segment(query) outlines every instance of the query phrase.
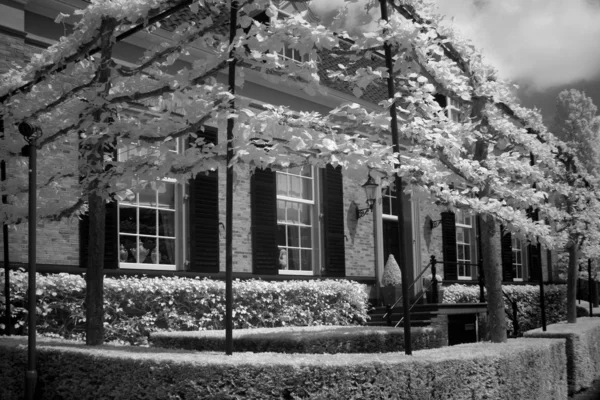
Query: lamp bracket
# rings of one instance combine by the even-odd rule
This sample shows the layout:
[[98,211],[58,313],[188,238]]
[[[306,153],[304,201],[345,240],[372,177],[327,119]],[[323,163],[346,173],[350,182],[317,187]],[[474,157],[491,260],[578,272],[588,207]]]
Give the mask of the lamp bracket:
[[369,208],[359,209],[357,207],[356,212],[356,218],[359,219],[367,215],[371,210],[370,206]]
[[430,220],[430,227],[432,230],[437,227],[441,224],[442,220],[441,219],[439,220]]

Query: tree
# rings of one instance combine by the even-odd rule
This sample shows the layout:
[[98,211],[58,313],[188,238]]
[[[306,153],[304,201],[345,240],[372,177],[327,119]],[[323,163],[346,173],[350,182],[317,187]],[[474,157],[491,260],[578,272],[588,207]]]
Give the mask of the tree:
[[[302,55],[335,46],[338,40],[327,30],[316,31],[300,18],[292,19],[285,24],[275,21],[268,26],[257,23],[249,17],[258,7],[275,17],[276,10],[266,1],[242,5],[240,29],[233,45],[219,32],[226,20],[228,5],[220,2],[198,2],[191,6],[198,15],[198,23],[181,25],[174,34],[174,42],[150,49],[135,68],[122,68],[111,64],[111,48],[118,33],[132,24],[143,23],[148,15],[174,3],[166,0],[140,1],[114,3],[96,1],[84,10],[73,34],[33,58],[26,68],[5,73],[1,91],[5,99],[1,112],[8,127],[1,156],[13,159],[21,140],[10,127],[23,119],[44,127],[45,136],[40,145],[47,153],[59,143],[77,136],[82,163],[79,172],[81,193],[75,196],[64,206],[57,195],[49,194],[39,215],[48,218],[61,218],[75,216],[89,208],[91,242],[87,278],[87,343],[93,345],[102,343],[103,214],[106,201],[126,190],[139,190],[151,182],[167,177],[186,179],[196,174],[215,169],[224,160],[225,146],[203,146],[204,141],[195,135],[208,120],[221,125],[233,114],[228,109],[232,96],[214,77],[227,65],[230,54],[253,67],[259,67],[267,80],[302,79],[306,91],[322,90],[314,62],[297,63],[276,56],[285,41],[291,41]],[[370,169],[385,175],[394,173],[395,163],[388,146],[370,142],[363,136],[338,133],[334,122],[316,113],[294,113],[283,107],[268,107],[258,113],[249,109],[249,101],[239,98],[233,111],[237,119],[234,143],[236,169],[240,163],[256,167],[335,164],[344,166],[350,176],[365,178]],[[169,67],[194,43],[202,42],[211,55],[203,62],[195,62],[192,69],[169,73]],[[18,200],[26,195],[18,187],[18,177],[14,176],[1,190],[12,194],[12,204],[3,215],[3,221],[14,222],[27,217]],[[59,185],[74,174],[65,172],[60,163],[44,168],[45,178],[43,187]],[[126,160],[113,159],[106,150],[116,146],[135,146],[144,149]],[[178,155],[171,154],[169,142],[181,137],[189,138],[198,145]],[[154,115],[125,111],[134,103],[161,106],[152,108]],[[99,59],[87,58],[87,54],[96,45],[102,50]],[[171,113],[175,106],[182,117]],[[308,38],[310,45],[298,40]]]
[[554,118],[553,131],[555,135],[575,150],[579,159],[585,166],[588,172],[596,170],[600,165],[600,118],[597,114],[597,108],[592,99],[583,92],[573,89],[568,90],[563,90],[558,96],[556,102],[556,110]]
[[[49,218],[65,218],[101,208],[109,199],[167,177],[183,180],[218,167],[225,158],[227,144],[209,145],[196,134],[209,120],[223,127],[231,116],[235,117],[233,168],[283,168],[306,164],[322,167],[328,164],[343,166],[346,175],[363,182],[368,174],[385,178],[400,174],[412,190],[426,193],[449,209],[461,208],[484,216],[486,244],[492,246],[497,221],[516,234],[553,247],[555,240],[548,226],[529,218],[527,208],[537,207],[553,220],[565,219],[564,212],[545,202],[551,190],[566,196],[573,194],[563,180],[567,169],[557,158],[557,144],[540,122],[538,113],[518,107],[508,85],[495,79],[493,70],[482,63],[480,54],[441,26],[428,6],[417,11],[411,0],[395,3],[388,23],[380,22],[376,31],[357,37],[306,22],[301,15],[280,19],[270,1],[258,0],[240,5],[239,28],[231,45],[220,29],[228,23],[229,4],[214,0],[197,1],[190,6],[198,19],[177,27],[171,41],[149,49],[135,67],[127,68],[109,64],[110,45],[121,31],[176,3],[168,0],[126,0],[108,2],[94,1],[83,11],[73,33],[35,57],[25,68],[4,74],[0,94],[6,98],[0,110],[8,128],[0,148],[0,158],[13,157],[23,140],[10,128],[25,120],[44,126],[45,135],[40,144],[46,153],[66,140],[75,140],[81,148],[80,191],[65,204],[58,200],[63,194],[50,191],[39,215]],[[326,86],[340,81],[359,97],[386,80],[388,72],[378,53],[386,42],[397,52],[392,74],[396,90],[394,99],[385,99],[375,111],[349,101],[326,114],[296,112],[280,106],[268,106],[259,111],[251,108],[249,100],[231,94],[215,77],[234,57],[237,61],[236,78],[242,85],[246,69],[273,83],[302,87],[305,93],[327,95]],[[490,253],[484,260],[493,341],[506,341],[499,261]],[[1,189],[14,195],[2,221],[13,222],[27,217],[18,200],[25,195],[14,176]],[[449,119],[434,99],[436,91],[460,100],[473,118]],[[397,127],[408,146],[408,154],[391,154],[389,109],[393,104],[402,118]],[[59,163],[44,169],[43,189],[74,176]],[[194,45],[204,48],[207,57],[177,71],[172,65]],[[125,161],[103,155],[106,146],[136,147],[141,150]],[[326,56],[340,61],[326,76],[320,76],[315,59]],[[169,144],[177,138],[187,138],[198,145],[179,154],[171,153]],[[302,62],[283,58],[276,53],[285,45],[310,58]],[[450,173],[461,177],[470,187],[458,190],[447,183]],[[100,261],[92,265],[97,275],[103,270],[101,238],[93,250]],[[103,50],[99,59],[85,56],[98,44]],[[271,19],[266,25],[249,16],[262,12]],[[152,113],[130,111],[132,105],[149,107]],[[530,165],[530,153],[536,154],[536,165]],[[100,236],[101,224],[94,221],[95,228]],[[575,201],[584,213],[584,202]],[[34,83],[21,89],[24,82]]]

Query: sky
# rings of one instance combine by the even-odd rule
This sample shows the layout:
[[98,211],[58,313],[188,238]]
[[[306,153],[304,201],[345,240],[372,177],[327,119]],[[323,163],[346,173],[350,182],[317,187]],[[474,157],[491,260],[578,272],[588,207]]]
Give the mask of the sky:
[[[454,25],[464,38],[470,39],[475,46],[481,50],[486,61],[497,69],[501,78],[514,82],[519,88],[517,94],[523,105],[540,108],[547,122],[552,119],[556,97],[561,90],[573,88],[583,90],[600,108],[600,0],[435,0],[441,14],[446,16],[446,22]],[[337,8],[344,6],[344,0],[313,0],[310,5],[312,10],[321,17],[324,23],[330,22]],[[361,0],[357,3],[351,4],[345,26],[349,31],[357,28],[368,30],[368,26],[364,26],[365,0]],[[379,8],[374,13],[379,16]]]

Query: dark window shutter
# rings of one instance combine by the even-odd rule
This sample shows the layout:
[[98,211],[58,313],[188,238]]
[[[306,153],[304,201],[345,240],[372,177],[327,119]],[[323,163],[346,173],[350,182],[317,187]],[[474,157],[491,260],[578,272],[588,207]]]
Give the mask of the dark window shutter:
[[[189,181],[189,207],[190,225],[189,229],[190,237],[190,269],[197,272],[212,273],[218,273],[220,261],[219,224],[219,198],[218,175],[217,170],[206,173],[200,173]],[[204,138],[205,142],[217,144],[218,138],[218,132],[215,128],[205,127],[204,132],[199,132],[198,136]]]
[[542,277],[541,274],[541,250],[539,246],[531,244],[529,244],[527,248],[528,250],[528,261],[529,279],[530,281],[539,282]]
[[114,201],[106,204],[105,231],[105,260],[104,267],[108,269],[115,269],[119,268],[119,259],[118,236],[118,203]]
[[444,272],[444,280],[458,280],[457,257],[456,226],[456,218],[454,213],[449,211],[441,213],[442,240],[443,250]]
[[505,227],[501,225],[501,250],[502,272],[502,278],[504,282],[509,282],[513,281],[514,275],[513,265],[512,242],[512,235],[503,228]]
[[325,257],[324,256],[325,263],[323,271],[323,276],[334,277],[341,277],[345,276],[345,252],[343,190],[343,180],[341,171],[341,167],[334,168],[329,164],[323,171],[322,187],[323,191],[324,249]]
[[[111,202],[106,204],[105,231],[105,255],[104,268],[111,269],[115,269],[119,268],[118,233],[118,207],[116,202]],[[89,241],[89,215],[83,215],[79,222],[80,248],[80,267],[87,268]]]
[[253,270],[254,274],[275,275],[278,273],[279,252],[277,238],[277,211],[276,188],[276,173],[268,169],[264,170],[256,169],[251,178],[251,213],[252,235],[253,259]]
[[[528,260],[529,280],[538,282],[542,279],[541,270],[541,246],[530,244],[527,246]],[[534,222],[539,220],[539,214],[538,210],[533,211],[529,209],[528,214]]]

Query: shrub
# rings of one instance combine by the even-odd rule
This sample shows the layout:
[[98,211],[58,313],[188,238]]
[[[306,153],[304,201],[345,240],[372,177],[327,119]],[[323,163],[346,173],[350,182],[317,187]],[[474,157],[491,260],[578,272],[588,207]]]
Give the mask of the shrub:
[[[147,344],[148,333],[156,331],[224,329],[225,301],[225,284],[221,281],[173,277],[166,278],[126,277],[117,279],[106,277],[104,286],[105,328],[105,340],[138,344]],[[367,320],[368,296],[364,285],[344,280],[266,282],[259,280],[237,281],[233,283],[234,293],[234,313],[233,320],[235,329],[264,327],[365,324]],[[84,334],[85,314],[83,305],[85,294],[85,282],[82,276],[65,274],[38,275],[37,281],[38,307],[38,333],[65,338],[82,339]],[[27,275],[22,272],[11,273],[11,297],[14,305],[23,307],[27,285]],[[11,312],[22,334],[27,317],[22,308],[14,307]],[[0,303],[0,314],[4,313],[5,307]]]
[[387,287],[391,287],[395,286],[400,285],[402,281],[401,278],[401,272],[399,266],[394,258],[393,254],[390,254],[386,263],[384,269],[382,276],[382,286]]
[[[503,285],[503,290],[512,300],[517,302],[518,312],[517,316],[519,323],[519,335],[526,331],[542,326],[540,305],[539,298],[539,286],[527,285]],[[555,323],[566,319],[566,285],[544,285],[546,320],[547,324]],[[457,284],[445,287],[443,303],[455,304],[456,303],[474,303],[479,302],[479,287]],[[513,330],[513,319],[512,307],[508,299],[505,297],[505,308],[507,316],[507,329]],[[587,315],[587,311],[582,307],[578,307],[578,316]]]
[[524,336],[528,338],[559,338],[566,339],[566,356],[569,367],[567,371],[569,394],[573,394],[591,386],[600,373],[600,320],[596,318],[581,318],[574,324],[559,323],[549,325],[544,333],[540,328],[526,332]]
[[[264,328],[233,331],[233,344],[236,352],[258,352],[334,354],[339,353],[378,353],[400,351],[404,351],[404,330],[391,327],[369,327],[319,326],[312,327]],[[150,343],[157,347],[203,351],[222,351],[225,347],[225,331],[221,330],[196,332],[158,332],[150,334]],[[439,329],[415,327],[411,329],[412,346],[413,350],[437,348],[442,347],[442,335]]]
[[[535,339],[515,339],[502,344],[478,343],[414,352],[411,357],[400,353],[360,354],[324,354],[235,353],[231,355],[124,346],[108,346],[90,347],[43,339],[38,341],[39,398],[68,400],[137,399],[220,399],[224,400],[251,399],[424,399],[441,400],[485,398],[490,399],[518,399],[539,400],[567,398],[565,342],[561,340]],[[26,338],[0,338],[0,399],[16,399],[22,397],[26,362]]]

